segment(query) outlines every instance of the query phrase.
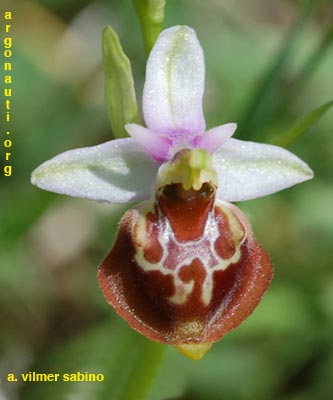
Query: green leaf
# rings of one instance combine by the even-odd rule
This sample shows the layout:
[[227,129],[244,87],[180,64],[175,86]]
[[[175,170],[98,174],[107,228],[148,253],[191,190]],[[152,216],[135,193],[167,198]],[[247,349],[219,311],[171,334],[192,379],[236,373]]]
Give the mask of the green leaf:
[[238,138],[249,140],[256,138],[255,132],[258,132],[260,127],[265,124],[266,121],[270,116],[274,108],[276,100],[282,87],[281,82],[283,78],[287,64],[294,50],[295,44],[314,10],[317,2],[311,0],[307,0],[290,29],[287,33],[281,48],[268,66],[267,70],[263,72],[263,77],[256,88],[250,99],[241,121],[238,126]]
[[147,54],[148,55],[154,44],[162,28],[164,17],[164,12],[166,0],[132,0],[139,18],[144,38],[145,46]]
[[275,144],[284,147],[288,147],[298,139],[316,123],[321,117],[324,114],[333,106],[333,99],[332,101],[327,102],[314,110],[302,118],[286,132],[276,138],[273,142]]
[[333,37],[333,27],[329,26],[324,33],[318,43],[314,48],[305,61],[294,75],[293,77],[290,77],[281,85],[279,98],[276,101],[277,105],[274,111],[274,117],[280,120],[280,115],[285,112],[286,104],[294,100],[296,96],[299,96],[303,89],[311,79],[321,64],[323,59],[331,48]]
[[309,81],[311,77],[317,69],[321,62],[324,57],[331,48],[332,44],[333,36],[333,26],[329,26],[323,35],[321,39],[318,44],[308,58],[304,63],[294,79],[294,82],[289,82],[289,91],[292,92],[297,93],[304,84]]
[[103,30],[103,57],[105,77],[105,90],[107,109],[108,115],[115,138],[127,137],[128,135],[123,126],[128,123],[141,123],[140,120],[135,92],[134,83],[130,62],[122,48],[117,35],[109,25]]

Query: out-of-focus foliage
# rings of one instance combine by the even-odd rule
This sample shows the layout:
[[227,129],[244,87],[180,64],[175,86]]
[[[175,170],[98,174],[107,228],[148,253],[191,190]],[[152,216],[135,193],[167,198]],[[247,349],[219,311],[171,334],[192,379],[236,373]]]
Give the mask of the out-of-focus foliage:
[[290,129],[283,133],[280,133],[273,142],[275,144],[284,147],[288,147],[301,138],[301,136],[305,134],[308,130],[312,128],[325,113],[333,107],[333,101],[331,100],[320,106],[302,118],[293,125]]
[[[159,344],[154,352],[146,340],[130,330],[105,302],[97,284],[96,268],[112,245],[123,206],[100,204],[44,192],[28,184],[30,173],[39,164],[52,156],[69,149],[102,143],[112,137],[104,101],[101,34],[105,25],[110,24],[115,29],[132,64],[138,98],[140,99],[144,74],[145,50],[134,8],[130,1],[112,0],[12,1],[15,18],[13,22],[15,78],[12,117],[14,176],[0,179],[0,399],[101,399],[122,400],[134,398],[133,391],[143,399],[218,400],[327,400],[333,397],[332,364],[333,289],[333,211],[333,113],[329,110],[313,128],[291,146],[291,150],[308,162],[315,172],[314,180],[275,195],[239,204],[249,216],[258,238],[271,255],[276,269],[274,280],[261,305],[243,325],[215,345],[203,360],[196,363],[183,357],[172,348],[168,349],[162,369],[154,368],[161,356]],[[167,0],[165,25],[186,24],[196,29],[205,53],[207,73],[205,111],[208,126],[240,121],[239,136],[260,141],[273,140],[286,131],[300,118],[333,98],[333,56],[328,15],[332,12],[332,1],[307,2],[299,1],[235,0]],[[104,383],[6,383],[6,373],[29,372],[93,372],[106,374]]]

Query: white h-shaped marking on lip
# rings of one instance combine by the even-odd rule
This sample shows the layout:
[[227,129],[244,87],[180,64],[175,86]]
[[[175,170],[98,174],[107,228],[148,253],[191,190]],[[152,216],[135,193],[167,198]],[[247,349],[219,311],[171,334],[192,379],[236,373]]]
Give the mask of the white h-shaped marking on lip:
[[[145,271],[158,271],[164,275],[172,275],[176,293],[168,299],[175,304],[184,304],[193,290],[195,284],[194,279],[187,283],[180,278],[179,274],[182,267],[190,265],[195,259],[199,259],[206,272],[206,276],[202,286],[202,300],[204,305],[208,306],[212,298],[213,288],[213,274],[215,271],[226,270],[230,265],[238,262],[240,258],[240,248],[245,238],[243,234],[240,241],[240,231],[245,231],[238,220],[228,208],[216,201],[214,207],[221,208],[223,212],[227,217],[235,246],[234,254],[230,258],[226,259],[221,258],[215,251],[215,243],[220,235],[214,212],[209,212],[205,225],[204,231],[202,237],[197,240],[182,243],[177,240],[170,224],[167,218],[158,215],[159,226],[157,239],[163,250],[162,257],[160,261],[153,263],[146,260],[144,256],[144,248],[147,243],[146,216],[148,212],[153,212],[154,208],[154,203],[146,203],[139,213],[139,218],[133,231],[135,235],[135,241],[137,245],[134,257],[139,266]],[[177,265],[171,269],[168,265],[168,246],[173,243],[179,250]]]

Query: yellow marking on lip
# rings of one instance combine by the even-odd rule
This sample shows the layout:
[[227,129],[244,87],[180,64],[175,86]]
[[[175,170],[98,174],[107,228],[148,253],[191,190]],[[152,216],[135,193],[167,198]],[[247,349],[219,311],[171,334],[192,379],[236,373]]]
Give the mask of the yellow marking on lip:
[[201,322],[196,320],[191,320],[193,321],[189,321],[183,322],[177,326],[177,331],[181,333],[181,335],[185,335],[189,337],[198,335],[203,329],[204,328],[202,323]]
[[196,361],[202,359],[204,356],[210,349],[212,345],[211,343],[204,343],[202,344],[182,344],[175,346],[178,351],[182,354]]
[[[195,284],[194,280],[189,281],[191,282],[185,283],[180,280],[181,284],[178,284],[178,285],[174,282],[175,286],[176,292],[173,296],[169,297],[169,300],[175,304],[184,304],[187,300],[189,296],[192,292]],[[176,280],[174,275],[174,281],[175,281]]]

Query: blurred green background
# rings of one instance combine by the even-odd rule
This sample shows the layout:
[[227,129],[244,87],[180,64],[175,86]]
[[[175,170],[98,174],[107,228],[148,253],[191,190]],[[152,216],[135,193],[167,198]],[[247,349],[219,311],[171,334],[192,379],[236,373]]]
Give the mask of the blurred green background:
[[[238,204],[248,215],[258,239],[270,254],[275,265],[275,278],[263,301],[250,318],[214,346],[201,362],[193,362],[169,347],[161,369],[153,367],[159,363],[146,339],[131,331],[105,302],[97,283],[96,267],[111,248],[119,219],[127,206],[101,204],[44,192],[29,184],[30,172],[42,162],[65,150],[102,143],[112,137],[104,102],[103,72],[101,62],[101,31],[106,24],[111,24],[118,34],[125,50],[131,61],[139,100],[144,77],[145,55],[139,24],[130,0],[70,0],[10,1],[2,0],[0,8],[14,11],[13,30],[14,38],[12,120],[13,152],[13,176],[0,179],[0,399],[92,399],[124,400],[128,399],[231,400],[326,400],[333,398],[332,332],[333,310],[333,112],[329,111],[307,134],[289,148],[308,163],[315,171],[315,179],[280,193]],[[205,53],[206,73],[205,115],[209,127],[228,122],[239,122],[238,138],[271,142],[289,129],[297,119],[333,98],[332,1],[234,0],[167,0],[165,25],[188,24],[196,30]],[[6,383],[6,374],[28,372],[88,372],[105,373],[104,383]]]

